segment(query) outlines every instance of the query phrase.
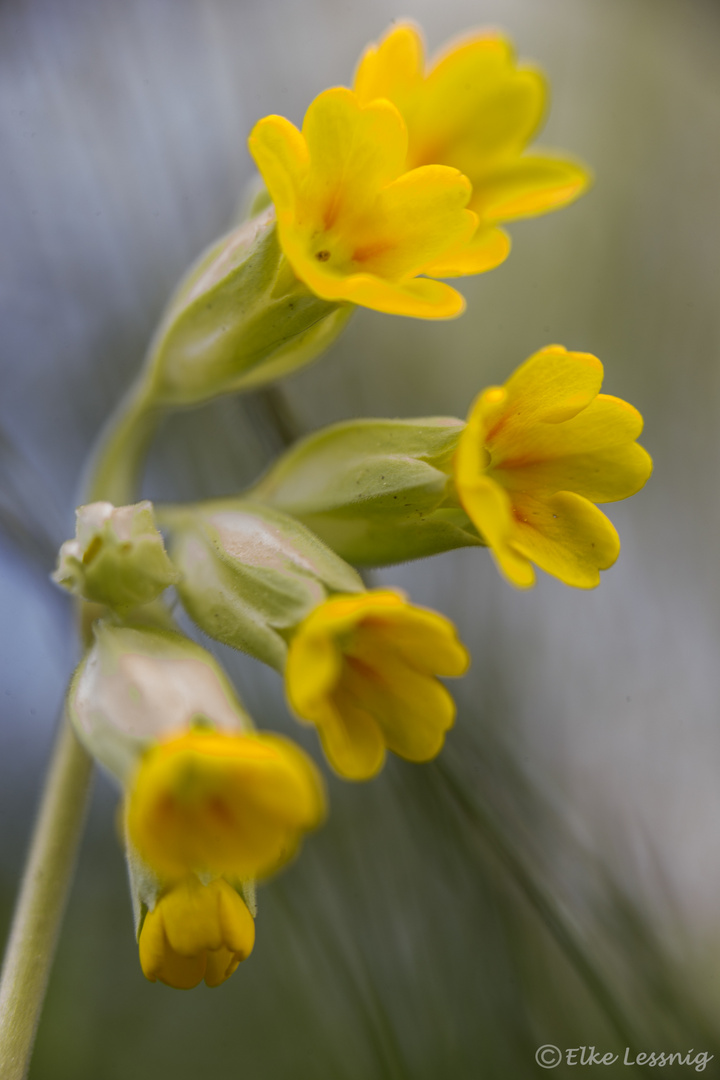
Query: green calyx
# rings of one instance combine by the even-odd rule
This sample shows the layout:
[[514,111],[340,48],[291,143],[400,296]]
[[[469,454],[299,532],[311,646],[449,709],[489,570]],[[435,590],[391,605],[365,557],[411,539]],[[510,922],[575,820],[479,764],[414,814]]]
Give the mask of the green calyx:
[[146,749],[160,739],[174,736],[199,725],[234,734],[253,729],[252,721],[243,708],[230,681],[219,664],[209,652],[179,633],[139,624],[121,625],[102,619],[94,625],[94,642],[76,672],[70,685],[67,702],[68,713],[78,736],[91,754],[123,784],[127,783]]
[[358,420],[333,425],[302,440],[285,453],[247,495],[254,500],[282,510],[300,520],[340,556],[355,565],[380,566],[428,556],[459,547],[483,544],[457,499],[452,476],[452,461],[464,422],[453,418],[436,417],[411,420]]
[[159,518],[169,533],[171,557],[183,576],[176,589],[187,613],[207,635],[247,653],[280,670],[284,669],[288,640],[297,625],[330,594],[362,591],[363,584],[357,573],[300,523],[276,509],[240,499],[220,499],[190,506],[158,508]]
[[352,304],[329,302],[318,297],[296,278],[278,244],[272,206],[227,234],[204,254],[180,285],[167,310],[152,346],[148,371],[154,402],[171,407],[192,405],[226,393],[257,388],[303,366],[321,354],[342,330],[353,309]]

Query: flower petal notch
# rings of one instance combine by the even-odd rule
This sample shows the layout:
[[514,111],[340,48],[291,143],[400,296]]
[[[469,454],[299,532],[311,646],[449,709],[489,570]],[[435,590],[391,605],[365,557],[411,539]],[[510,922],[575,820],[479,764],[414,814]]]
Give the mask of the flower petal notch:
[[635,441],[642,431],[643,419],[634,407],[617,398],[599,393],[603,376],[602,363],[590,354],[569,352],[561,346],[548,346],[529,358],[502,387],[491,387],[480,394],[473,405],[454,460],[455,482],[461,504],[490,548],[502,573],[515,585],[529,588],[535,581],[532,563],[571,586],[588,589],[598,585],[600,572],[614,565],[621,547],[614,527],[594,504],[626,499],[642,488],[653,468],[649,454]]
[[546,110],[547,88],[544,77],[535,67],[517,65],[511,43],[497,33],[470,34],[450,43],[426,69],[424,44],[419,28],[408,22],[394,25],[377,44],[369,45],[356,70],[354,89],[362,103],[384,98],[396,105],[408,127],[407,169],[436,164],[455,167],[470,179],[473,190],[469,208],[478,215],[478,227],[469,243],[451,253],[452,258],[438,261],[431,270],[443,276],[478,272],[497,266],[509,253],[509,239],[498,226],[502,222],[537,215],[565,206],[580,196],[589,184],[589,173],[580,163],[549,152],[524,153],[541,123]]
[[181,879],[191,872],[229,875],[239,879],[267,876],[295,855],[303,833],[319,826],[325,815],[325,795],[320,775],[310,759],[290,741],[271,735],[229,735],[196,729],[155,745],[144,757],[130,785],[127,808],[127,827],[130,840],[149,867],[166,880]]
[[139,952],[142,971],[150,982],[160,981],[176,989],[192,989],[204,980],[209,987],[216,987],[226,980],[251,953],[256,939],[254,921],[242,897],[221,877],[204,886],[194,875],[189,875],[160,896],[155,906],[145,917],[139,937]]
[[471,194],[470,182],[457,168],[435,163],[407,171],[407,128],[397,108],[387,100],[362,101],[348,88],[332,88],[320,94],[309,106],[301,132],[282,116],[267,116],[254,127],[248,145],[273,200],[281,246],[296,275],[318,296],[330,301],[345,301],[388,313],[425,318],[451,318],[461,313],[465,302],[459,293],[446,284],[419,275],[434,274],[433,266],[446,263],[452,250],[463,249],[476,230],[477,217],[466,208]]
[[374,590],[359,595],[334,597],[322,604],[301,624],[290,644],[286,672],[286,687],[290,705],[299,718],[316,726],[328,761],[341,776],[351,780],[367,780],[381,770],[387,749],[408,760],[421,763],[438,755],[455,717],[455,701],[436,676],[461,676],[466,670],[470,659],[451,622],[437,613],[410,604],[401,593],[388,590]]

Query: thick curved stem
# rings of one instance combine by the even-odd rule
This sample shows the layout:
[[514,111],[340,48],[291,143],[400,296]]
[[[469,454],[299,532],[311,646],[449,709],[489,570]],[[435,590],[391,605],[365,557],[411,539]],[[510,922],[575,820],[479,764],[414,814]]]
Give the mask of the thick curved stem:
[[127,505],[136,499],[145,457],[158,425],[166,410],[155,405],[151,384],[141,377],[141,381],[131,388],[108,420],[100,435],[96,449],[92,455],[81,488],[81,500],[86,503],[105,499],[117,506]]
[[4,1080],[22,1080],[26,1076],[58,936],[74,871],[90,787],[92,763],[64,715],[56,741],[7,946],[0,984],[0,1074]]
[[[26,1076],[78,852],[92,776],[92,760],[75,735],[67,716],[63,716],[53,753],[13,921],[0,980],[0,1076],[5,1080],[22,1080]],[[107,500],[121,506],[135,500],[146,453],[163,411],[153,404],[151,386],[143,379],[128,393],[106,425],[83,482],[83,502]],[[86,627],[82,634],[88,646]]]

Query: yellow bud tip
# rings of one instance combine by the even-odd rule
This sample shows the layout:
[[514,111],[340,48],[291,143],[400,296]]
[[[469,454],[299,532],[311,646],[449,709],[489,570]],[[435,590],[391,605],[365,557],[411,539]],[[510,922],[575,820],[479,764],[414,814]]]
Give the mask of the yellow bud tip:
[[309,758],[290,741],[271,735],[229,735],[193,731],[159,743],[145,755],[130,787],[127,811],[128,834],[145,861],[163,878],[181,878],[191,871],[231,875],[242,878],[266,876],[293,856],[304,833],[320,824],[325,814],[325,794],[319,773]]
[[139,939],[139,953],[142,970],[148,981],[160,981],[176,989],[192,989],[204,979],[209,987],[218,986],[228,978],[252,951],[255,939],[254,921],[244,901],[230,884],[221,878],[204,885],[194,876],[188,876],[163,894],[144,920]]

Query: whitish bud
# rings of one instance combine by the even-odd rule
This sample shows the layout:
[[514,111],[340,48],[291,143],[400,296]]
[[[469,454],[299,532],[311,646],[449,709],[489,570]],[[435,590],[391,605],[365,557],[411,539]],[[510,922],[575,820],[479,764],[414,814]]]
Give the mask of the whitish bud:
[[153,398],[160,404],[179,406],[197,403],[225,393],[255,388],[282,376],[313,360],[331,344],[349,317],[353,305],[322,300],[297,279],[280,248],[276,233],[273,207],[269,208],[233,230],[202,256],[179,287],[160,326],[152,348],[149,373]]
[[234,688],[218,663],[207,651],[179,633],[140,626],[120,626],[101,621],[94,626],[95,640],[72,680],[68,695],[68,711],[79,737],[93,756],[123,783],[133,771],[142,753],[156,741],[198,726],[235,734],[252,729],[252,723],[238,700]]
[[169,543],[174,562],[183,573],[177,591],[188,614],[208,635],[254,656],[283,671],[288,638],[295,627],[330,594],[354,592],[364,589],[360,576],[301,524],[276,509],[230,498],[184,507],[160,509],[161,519],[169,534]]
[[179,578],[166,552],[162,537],[156,526],[151,502],[144,501],[134,505],[115,507],[109,502],[94,502],[76,510],[76,538],[65,542],[60,549],[58,566],[52,576],[55,582],[86,600],[105,605],[122,612],[150,603]]
[[358,565],[377,566],[424,557],[463,546],[481,544],[476,530],[458,502],[452,478],[452,460],[464,425],[460,420],[442,417],[411,420],[359,420],[333,425],[298,442],[279,459],[261,481],[247,494],[254,500],[276,507],[300,520],[345,560]]

